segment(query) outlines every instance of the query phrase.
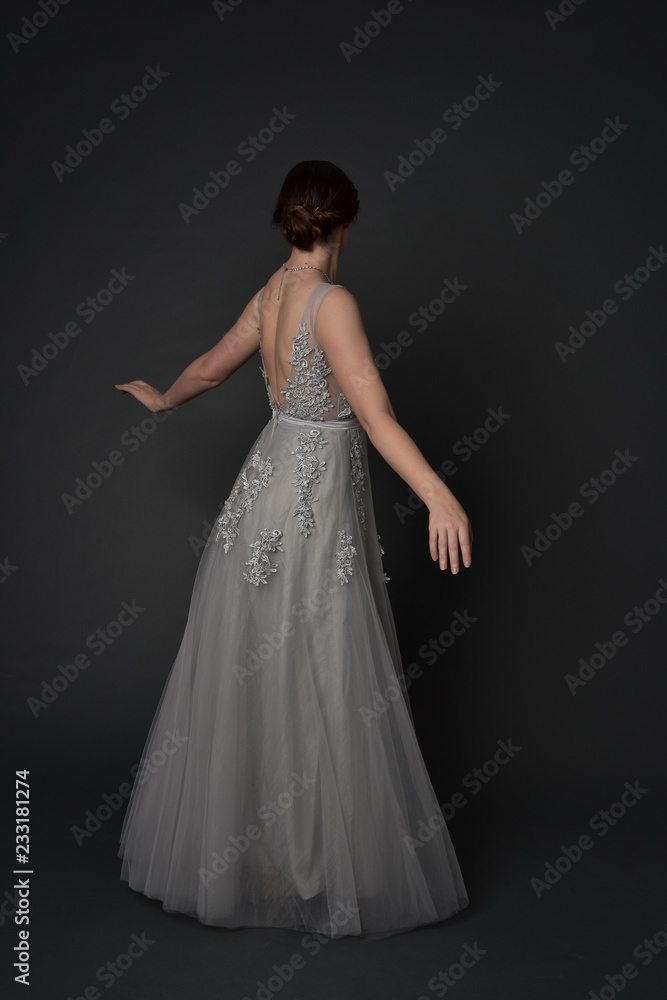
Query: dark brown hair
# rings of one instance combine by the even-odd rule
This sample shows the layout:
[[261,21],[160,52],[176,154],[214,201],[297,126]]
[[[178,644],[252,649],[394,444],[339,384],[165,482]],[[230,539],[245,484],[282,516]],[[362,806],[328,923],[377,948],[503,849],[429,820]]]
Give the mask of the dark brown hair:
[[304,160],[292,167],[285,178],[272,217],[272,226],[280,226],[285,240],[297,249],[304,251],[312,249],[314,243],[325,243],[335,226],[355,219],[360,208],[357,189],[343,171],[328,160]]

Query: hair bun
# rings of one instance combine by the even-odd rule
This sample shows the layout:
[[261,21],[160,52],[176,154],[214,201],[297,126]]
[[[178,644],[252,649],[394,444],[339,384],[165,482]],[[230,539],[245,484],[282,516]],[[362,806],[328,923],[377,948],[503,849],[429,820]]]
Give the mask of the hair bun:
[[360,207],[356,189],[340,169],[328,161],[303,161],[292,168],[287,176],[275,207],[272,222],[281,228],[287,242],[298,249],[308,250],[316,243],[325,244],[334,228],[355,218]]
[[309,207],[303,204],[293,204],[288,207],[287,212],[294,213],[302,216],[306,216],[310,219],[321,219],[328,218],[330,214],[317,207]]

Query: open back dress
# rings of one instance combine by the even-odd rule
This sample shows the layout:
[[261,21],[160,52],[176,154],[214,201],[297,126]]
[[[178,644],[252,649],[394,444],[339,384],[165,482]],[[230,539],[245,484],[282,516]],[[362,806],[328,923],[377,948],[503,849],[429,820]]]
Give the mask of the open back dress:
[[202,552],[183,637],[153,718],[121,831],[121,876],[131,888],[162,901],[163,909],[188,914],[207,924],[231,927],[273,926],[326,934],[380,937],[446,918],[469,904],[459,865],[416,739],[408,698],[400,682],[402,669],[373,507],[365,431],[344,396],[316,338],[317,314],[325,295],[336,286],[323,282],[312,290],[292,342],[291,373],[278,404],[269,385],[261,349],[261,292],[258,348],[272,416],[253,443]]

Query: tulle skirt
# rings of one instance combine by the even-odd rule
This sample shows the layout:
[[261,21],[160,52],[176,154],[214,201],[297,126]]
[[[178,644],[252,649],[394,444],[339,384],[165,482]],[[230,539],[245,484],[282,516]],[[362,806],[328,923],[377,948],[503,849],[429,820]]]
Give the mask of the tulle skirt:
[[468,899],[455,853],[418,745],[406,692],[373,508],[365,432],[358,420],[310,421],[275,414],[254,442],[202,553],[181,645],[168,675],[144,747],[120,838],[121,876],[131,888],[162,901],[164,910],[188,914],[207,924],[229,927],[272,926],[324,934],[380,937],[448,917],[467,905]]

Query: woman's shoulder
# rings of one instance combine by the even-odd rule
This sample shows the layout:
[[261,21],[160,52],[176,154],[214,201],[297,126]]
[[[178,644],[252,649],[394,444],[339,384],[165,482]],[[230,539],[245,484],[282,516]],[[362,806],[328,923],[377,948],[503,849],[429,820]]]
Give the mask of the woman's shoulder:
[[323,282],[322,298],[323,308],[325,303],[329,304],[327,305],[328,311],[348,308],[352,305],[358,306],[356,298],[352,292],[346,286],[336,283],[329,285]]
[[346,287],[341,284],[323,281],[314,285],[307,294],[306,305],[317,312],[326,308],[327,312],[342,310],[350,307],[356,300],[354,296]]
[[327,291],[319,301],[317,317],[317,335],[321,345],[325,350],[330,338],[334,338],[338,341],[345,340],[350,337],[355,341],[364,331],[363,322],[359,305],[355,296],[343,285],[335,284],[327,287]]
[[356,303],[356,299],[352,292],[344,285],[337,283],[330,284],[323,282],[321,286],[316,286],[316,290],[319,289],[322,303],[327,302],[330,307],[339,308],[349,306],[352,302]]

